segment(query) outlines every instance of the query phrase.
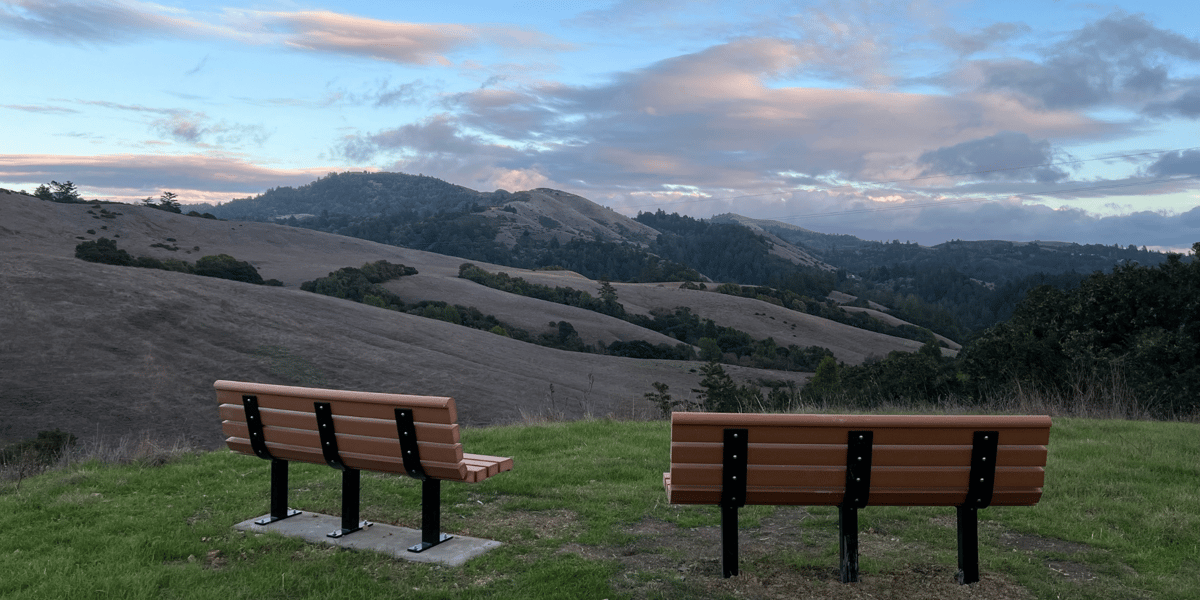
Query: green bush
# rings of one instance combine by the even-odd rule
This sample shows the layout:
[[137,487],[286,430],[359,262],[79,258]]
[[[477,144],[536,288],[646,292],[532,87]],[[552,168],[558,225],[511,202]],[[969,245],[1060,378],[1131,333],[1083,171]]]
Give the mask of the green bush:
[[262,285],[264,281],[260,274],[250,263],[238,260],[231,256],[224,254],[203,257],[197,261],[193,272],[198,275]]
[[70,433],[56,429],[48,431],[39,431],[36,438],[15,443],[5,447],[0,452],[0,464],[15,464],[20,462],[47,465],[55,464],[66,450],[76,445],[78,438]]
[[76,258],[91,262],[124,266],[131,266],[135,265],[135,259],[126,251],[118,248],[115,241],[102,237],[95,241],[88,241],[82,242],[76,246],[75,253]]

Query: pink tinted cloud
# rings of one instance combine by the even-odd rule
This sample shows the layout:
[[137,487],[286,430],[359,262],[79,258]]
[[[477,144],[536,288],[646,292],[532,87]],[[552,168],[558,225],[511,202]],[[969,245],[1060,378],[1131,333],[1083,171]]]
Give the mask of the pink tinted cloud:
[[283,30],[280,40],[285,46],[312,51],[359,56],[406,64],[448,66],[453,64],[448,55],[465,48],[483,44],[494,44],[502,47],[562,49],[566,46],[541,33],[517,27],[484,27],[453,24],[429,24],[386,21],[326,11],[301,11],[297,12],[255,12],[246,14],[245,23],[271,32]]
[[177,191],[185,202],[213,198],[227,199],[260,193],[267,188],[283,185],[303,185],[337,169],[321,167],[298,169],[280,169],[254,164],[237,157],[221,155],[178,155],[122,154],[89,156],[0,154],[0,181],[26,185],[43,183],[53,180],[75,182],[87,198],[136,199],[165,190]]

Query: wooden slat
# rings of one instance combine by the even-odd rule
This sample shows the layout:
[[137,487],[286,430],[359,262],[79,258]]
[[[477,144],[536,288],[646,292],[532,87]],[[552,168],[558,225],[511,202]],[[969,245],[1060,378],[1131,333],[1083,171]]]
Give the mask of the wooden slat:
[[[905,487],[928,489],[944,488],[959,489],[965,494],[968,486],[969,466],[955,467],[872,467],[871,474],[871,492],[878,488]],[[749,465],[747,471],[747,485],[788,487],[796,486],[845,489],[845,467],[819,466]],[[677,485],[708,485],[719,486],[722,480],[722,465],[685,465],[671,464],[672,481]],[[1040,467],[997,467],[995,487],[1041,487],[1044,482],[1044,469]]]
[[[760,444],[750,443],[747,458],[750,463],[770,465],[844,465],[846,460],[846,444]],[[872,463],[877,466],[956,465],[970,464],[971,446],[914,445],[910,446],[874,445],[872,455]],[[673,442],[671,446],[672,464],[722,464],[722,447],[720,443],[693,442]],[[1016,446],[1004,445],[998,447],[997,466],[1045,465],[1046,451],[1045,446]]]
[[1014,428],[1049,428],[1052,422],[1048,416],[983,415],[844,415],[822,414],[786,414],[675,412],[672,416],[672,425],[695,425],[744,428],[770,426],[843,429],[876,429],[899,428],[903,429],[924,428],[942,428],[982,430],[990,430]]
[[[833,491],[826,489],[747,487],[746,504],[763,505],[832,506],[842,503],[844,490]],[[898,490],[890,489],[871,492],[868,506],[956,506],[965,502],[965,492],[938,490]],[[720,488],[710,487],[682,486],[670,481],[669,502],[673,504],[699,504],[712,505],[719,504],[721,497]],[[993,495],[991,506],[1031,506],[1036,504],[1042,495],[1042,488],[997,489]]]
[[[401,458],[365,455],[343,451],[340,455],[345,466],[355,469],[404,474],[405,472]],[[318,464],[325,464],[323,456],[319,449],[267,442],[268,451],[275,457],[286,460]],[[464,463],[453,463],[427,462],[422,459],[422,468],[428,476],[439,479],[465,481],[467,470]],[[253,455],[248,439],[236,438],[226,438],[226,444],[232,451]]]
[[450,422],[457,422],[457,416],[453,399],[448,397],[418,396],[412,395],[296,387],[246,382],[226,381],[222,380],[214,383],[219,398],[232,397],[237,399],[228,403],[239,404],[242,393],[264,396],[357,403],[362,404],[378,404],[385,407],[412,406],[444,407],[450,410]]
[[[845,444],[849,431],[869,429],[874,432],[874,445],[971,445],[973,441],[973,432],[984,429],[970,426],[956,427],[947,426],[931,427],[916,427],[908,429],[888,428],[871,428],[864,424],[841,428],[833,427],[807,428],[791,425],[775,424],[749,427],[751,443],[784,444]],[[692,424],[672,425],[672,440],[678,442],[699,442],[718,443],[722,441],[724,429],[738,427],[736,423],[726,425],[696,425]],[[1000,443],[1007,445],[1046,445],[1049,440],[1049,429],[1021,427],[1007,428],[991,427],[999,432]]]
[[[395,418],[394,409],[398,407],[405,408],[413,408],[414,421],[445,424],[453,424],[456,418],[452,399],[427,398],[411,396],[407,397],[397,396],[408,401],[387,404],[376,401],[372,402],[303,396],[283,396],[264,394],[257,394],[259,408],[264,408],[300,412],[312,412],[314,402],[326,401],[337,406],[339,415],[387,420]],[[242,405],[242,393],[218,392],[218,401],[223,404]]]
[[[390,438],[379,438],[337,433],[336,438],[339,452],[352,452],[383,457],[400,457],[401,448],[395,434]],[[268,444],[272,442],[290,445],[311,447],[319,451],[321,447],[319,433],[312,431],[273,427],[264,427],[263,435]],[[455,463],[462,460],[461,444],[441,444],[418,441],[418,448],[422,462],[428,461],[435,462]],[[227,437],[249,439],[249,431],[245,423],[223,422],[223,431]]]
[[[335,431],[353,431],[360,435],[397,439],[397,427],[394,416],[387,419],[372,419],[334,414]],[[273,426],[316,431],[318,424],[311,404],[306,412],[271,409],[259,409],[264,426],[269,427]],[[455,424],[416,422],[415,426],[418,440],[446,444],[459,443],[460,437],[459,426]],[[222,404],[219,408],[220,418],[234,422],[245,422],[245,412],[239,398],[238,404]]]

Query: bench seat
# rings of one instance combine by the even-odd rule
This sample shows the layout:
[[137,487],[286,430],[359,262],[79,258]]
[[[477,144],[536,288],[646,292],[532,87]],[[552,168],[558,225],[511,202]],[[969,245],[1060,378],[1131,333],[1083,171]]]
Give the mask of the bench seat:
[[[1051,420],[1044,416],[892,415],[830,415],[711,413],[676,413],[672,414],[670,471],[662,475],[669,503],[719,505],[734,512],[741,505],[840,506],[844,539],[857,517],[853,511],[866,506],[951,506],[972,511],[988,506],[1033,506],[1042,496]],[[744,448],[744,456],[738,457],[729,450],[733,432],[744,437],[736,447]],[[974,519],[974,512],[960,512],[960,531],[968,526],[962,519]],[[733,467],[742,479],[733,484],[728,469]],[[725,572],[736,574],[736,549],[732,564]],[[736,516],[732,517],[733,542],[736,546]],[[858,560],[843,553],[843,561]],[[848,577],[856,578],[856,564]]]
[[357,472],[362,470],[409,475],[423,481],[423,532],[437,521],[429,514],[438,510],[436,503],[438,481],[477,483],[513,468],[513,458],[463,453],[454,398],[309,388],[245,382],[217,381],[214,385],[227,446],[235,452],[267,458],[282,465],[282,481],[277,481],[275,464],[272,473],[272,520],[295,514],[277,501],[277,493],[286,498],[286,461],[327,464],[342,471],[354,480],[344,480],[344,498],[354,487],[352,501],[344,499],[343,534],[357,530]]

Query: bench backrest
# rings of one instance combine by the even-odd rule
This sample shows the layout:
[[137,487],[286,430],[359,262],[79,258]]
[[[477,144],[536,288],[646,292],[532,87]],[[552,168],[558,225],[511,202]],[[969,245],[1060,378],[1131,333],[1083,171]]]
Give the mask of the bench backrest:
[[433,397],[320,389],[218,380],[215,385],[223,429],[229,449],[254,456],[242,398],[247,395],[255,397],[260,415],[266,447],[273,458],[319,464],[325,464],[314,406],[316,402],[329,403],[333,417],[337,448],[343,464],[348,468],[405,474],[395,412],[396,407],[412,409],[421,465],[425,474],[432,478],[464,481],[468,476],[468,468],[464,460],[454,400],[448,397]]
[[672,417],[669,502],[679,504],[719,504],[721,500],[724,432],[728,428],[746,428],[748,435],[747,470],[745,500],[747,504],[792,505],[840,505],[847,486],[848,437],[851,431],[873,431],[868,504],[894,506],[954,506],[963,504],[967,495],[975,431],[998,431],[996,466],[991,505],[1035,505],[1041,497],[1051,421],[1048,416],[947,416],[676,413]]

